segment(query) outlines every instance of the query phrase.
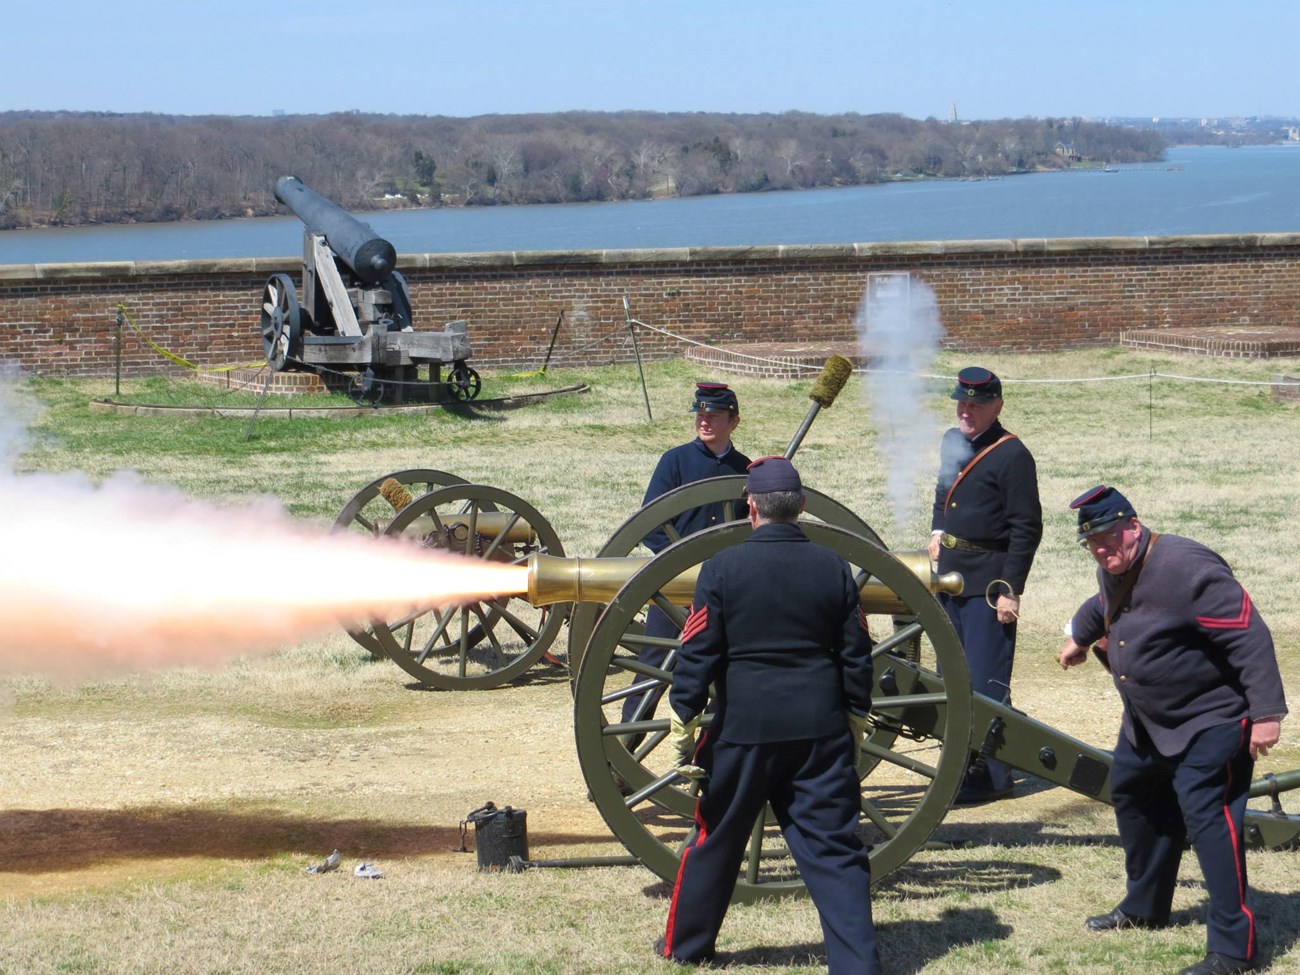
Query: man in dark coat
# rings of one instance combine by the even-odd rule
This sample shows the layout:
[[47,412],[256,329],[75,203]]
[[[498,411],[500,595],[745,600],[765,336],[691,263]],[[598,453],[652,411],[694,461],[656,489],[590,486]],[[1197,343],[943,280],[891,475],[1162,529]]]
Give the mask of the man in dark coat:
[[1191,539],[1152,532],[1140,523],[1130,502],[1114,487],[1100,486],[1075,499],[1081,541],[1097,561],[1099,590],[1075,613],[1058,659],[1065,668],[1086,662],[1089,645],[1098,644],[1098,657],[1109,668],[1123,704],[1122,726],[1114,752],[1110,787],[1126,863],[1127,895],[1110,913],[1086,919],[1089,931],[1163,927],[1168,923],[1182,850],[1189,837],[1202,871],[1209,900],[1206,959],[1183,970],[1179,975],[1230,975],[1254,968],[1257,958],[1255,915],[1247,882],[1243,820],[1255,758],[1277,743],[1286,706],[1271,633],[1248,595],[1221,556]]
[[[852,571],[835,552],[808,540],[796,523],[805,501],[799,475],[786,458],[774,457],[754,461],[747,479],[752,537],[708,560],[701,569],[672,678],[669,746],[680,774],[704,780],[694,835],[683,853],[659,954],[680,962],[697,963],[712,957],[752,827],[769,802],[820,916],[831,975],[879,975],[878,944],[871,916],[869,855],[857,834],[861,797],[855,762],[869,707],[872,682],[871,643]],[[710,684],[716,688],[712,724],[696,743],[695,734],[710,697]]]
[[[972,690],[995,700],[1009,703],[1020,600],[1043,531],[1034,457],[1019,439],[1004,429],[998,420],[1003,404],[1001,380],[981,366],[962,369],[950,398],[956,401],[957,426],[947,430],[941,442],[929,553],[941,572],[961,572],[965,583],[963,595],[939,597],[962,643],[970,669]],[[973,761],[955,801],[959,804],[971,804],[1006,798],[1014,792],[1009,766],[993,758]]]
[[[706,479],[744,474],[751,460],[734,446],[731,437],[741,421],[736,393],[723,383],[697,383],[691,409],[694,414],[695,440],[667,450],[659,460],[644,496],[643,507],[675,488]],[[686,510],[673,519],[672,526],[678,539],[723,522],[725,515],[724,503],[718,502]],[[653,717],[662,689],[630,696],[623,701],[622,720],[626,722]],[[674,640],[679,632],[666,615],[655,606],[647,610],[646,635]],[[661,667],[669,651],[666,647],[642,646],[637,658],[650,666]],[[655,528],[642,542],[656,555],[674,540],[663,528]]]

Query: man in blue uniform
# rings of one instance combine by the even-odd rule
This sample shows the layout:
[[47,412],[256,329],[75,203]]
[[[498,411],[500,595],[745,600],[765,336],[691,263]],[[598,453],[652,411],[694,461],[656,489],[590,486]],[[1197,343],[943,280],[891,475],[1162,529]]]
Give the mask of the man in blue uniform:
[[1206,958],[1179,975],[1232,975],[1255,967],[1257,956],[1255,916],[1247,883],[1243,820],[1255,758],[1277,743],[1286,706],[1271,633],[1248,595],[1221,556],[1191,539],[1153,532],[1140,523],[1130,502],[1114,487],[1098,486],[1071,502],[1078,514],[1079,538],[1096,560],[1099,589],[1075,614],[1058,658],[1065,668],[1086,662],[1089,645],[1099,644],[1099,657],[1111,673],[1123,704],[1122,726],[1114,751],[1110,787],[1126,863],[1127,895],[1110,913],[1086,919],[1089,931],[1163,927],[1168,923],[1182,850],[1189,839],[1199,861],[1209,899]]
[[[962,596],[940,596],[964,649],[970,669],[972,689],[996,701],[1009,703],[1020,599],[1042,534],[1042,518],[1034,459],[1021,440],[1004,429],[998,420],[1003,404],[1001,380],[989,370],[975,366],[962,369],[950,398],[956,401],[957,426],[946,430],[940,446],[940,469],[936,486],[929,553],[941,573],[960,571],[966,584]],[[955,803],[971,804],[1006,798],[1014,792],[1010,769],[1003,761],[981,758],[971,763]]]
[[[750,459],[733,446],[732,435],[740,422],[737,396],[726,384],[698,383],[692,403],[696,436],[691,442],[670,449],[661,456],[645,493],[643,506],[678,487],[706,479],[745,474]],[[724,503],[718,502],[686,510],[671,521],[677,539],[723,522],[725,516]],[[622,718],[625,722],[652,717],[663,690],[649,691],[643,707],[643,695],[633,695],[624,700]],[[647,610],[646,635],[675,640],[679,630],[657,606]],[[668,648],[647,646],[638,651],[638,660],[656,667],[663,666]],[[656,554],[674,541],[663,528],[655,528],[642,543]]]
[[[694,836],[683,853],[659,954],[679,962],[694,963],[711,958],[753,825],[769,802],[820,916],[831,975],[879,975],[878,943],[871,916],[869,855],[857,834],[861,800],[855,758],[866,724],[872,684],[871,644],[851,568],[834,552],[809,540],[796,523],[805,501],[799,474],[786,458],[774,456],[753,462],[747,478],[753,535],[745,542],[721,552],[703,564],[672,676],[669,746],[681,774],[703,780]],[[716,688],[712,725],[695,741],[712,685]]]

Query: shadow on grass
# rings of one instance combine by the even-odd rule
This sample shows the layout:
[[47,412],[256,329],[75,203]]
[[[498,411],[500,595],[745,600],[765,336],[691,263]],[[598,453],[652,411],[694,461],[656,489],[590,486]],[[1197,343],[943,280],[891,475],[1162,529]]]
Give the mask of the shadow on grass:
[[[470,863],[474,860],[473,827],[463,845],[460,827],[394,824],[362,819],[316,819],[267,813],[238,813],[214,810],[151,807],[121,810],[9,810],[0,813],[0,871],[11,873],[38,874],[87,869],[114,861],[184,858],[259,859],[284,854],[299,854],[316,858],[336,847],[350,857],[382,858],[430,855],[457,851],[467,844]],[[606,835],[547,833],[530,837],[537,846],[589,843]]]

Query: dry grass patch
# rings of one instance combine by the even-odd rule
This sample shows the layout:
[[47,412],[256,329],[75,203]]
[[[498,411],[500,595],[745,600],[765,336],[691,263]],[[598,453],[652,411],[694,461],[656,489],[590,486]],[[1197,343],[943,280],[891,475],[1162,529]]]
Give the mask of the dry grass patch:
[[[519,875],[478,874],[473,853],[455,852],[466,813],[488,801],[526,808],[533,859],[622,854],[586,794],[575,756],[568,682],[537,670],[515,686],[469,694],[423,690],[339,633],[211,670],[181,669],[148,675],[85,674],[71,684],[9,677],[0,692],[0,972],[393,973],[667,973],[673,968],[648,954],[666,912],[666,885],[642,868],[538,869]],[[1052,356],[982,357],[1007,380],[1006,426],[1024,437],[1037,459],[1048,530],[1025,596],[1014,703],[1028,713],[1096,746],[1112,744],[1121,708],[1112,686],[1094,666],[1064,674],[1054,662],[1062,625],[1093,585],[1089,559],[1075,544],[1068,500],[1099,481],[1119,483],[1151,526],[1204,540],[1231,560],[1274,630],[1291,703],[1300,702],[1300,450],[1300,408],[1274,403],[1262,389],[1144,378],[1153,372],[1265,381],[1280,365],[1103,351]],[[658,453],[690,436],[689,384],[709,377],[680,362],[646,368],[655,423],[647,423],[634,369],[550,370],[543,386],[590,382],[593,392],[507,413],[376,422],[260,420],[251,443],[241,421],[176,422],[86,414],[84,403],[104,385],[43,383],[44,410],[19,470],[84,471],[95,480],[124,467],[197,496],[231,502],[269,493],[299,518],[326,525],[358,488],[390,470],[435,468],[515,493],[552,521],[569,555],[591,555],[638,504]],[[1189,856],[1170,931],[1087,937],[1080,921],[1119,900],[1123,869],[1110,809],[1028,779],[1015,801],[950,812],[935,835],[950,846],[921,853],[876,886],[875,909],[890,975],[1169,973],[1202,955],[1204,894]],[[895,548],[920,547],[928,533],[936,441],[909,443],[906,458],[920,472],[898,517],[884,489],[895,460],[876,450],[879,417],[856,377],[816,422],[797,458],[807,483],[854,509]],[[807,973],[825,968],[815,910],[796,900],[738,907],[728,919],[720,946],[726,971]],[[1300,853],[1251,854],[1262,940],[1275,973],[1300,972]],[[735,378],[743,413],[737,443],[752,456],[782,452],[807,409],[812,378],[797,383]],[[1281,747],[1260,764],[1260,772],[1300,767],[1300,739],[1288,720]],[[947,380],[931,381],[924,402],[904,406],[948,422]],[[304,868],[339,847],[345,869],[313,877]],[[381,881],[353,879],[350,868],[364,858],[387,872]],[[1065,379],[1133,375],[1145,377],[1084,384]],[[940,365],[946,376],[970,360],[948,355]]]

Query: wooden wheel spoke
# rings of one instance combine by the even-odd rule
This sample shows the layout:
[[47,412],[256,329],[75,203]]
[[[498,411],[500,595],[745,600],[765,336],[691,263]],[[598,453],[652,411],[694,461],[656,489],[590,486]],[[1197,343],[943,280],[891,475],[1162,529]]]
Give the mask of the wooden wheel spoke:
[[626,796],[623,800],[624,806],[630,810],[650,799],[657,793],[678,783],[687,781],[675,769],[655,778],[648,784]]
[[608,704],[613,703],[652,691],[660,687],[668,686],[670,682],[667,674],[662,678],[653,678],[636,682],[624,688],[609,692],[602,696],[602,704]]
[[458,675],[463,678],[467,672],[467,663],[470,646],[469,639],[469,612],[467,607],[462,607],[459,613],[461,627],[460,634],[457,663]]
[[660,593],[656,593],[653,599],[654,605],[663,612],[676,627],[680,631],[683,627],[688,614],[686,609],[672,603]]
[[525,643],[531,643],[538,638],[538,631],[506,608],[504,603],[500,603],[494,600],[490,604],[501,619],[505,621]]
[[765,811],[758,816],[752,829],[745,860],[745,868],[746,880],[753,885],[758,882],[759,872],[763,855],[763,840],[766,816]]
[[888,819],[880,808],[873,802],[864,796],[861,802],[861,812],[864,817],[889,838],[895,837],[899,829]]
[[931,780],[937,775],[937,769],[931,765],[905,755],[895,750],[877,745],[867,739],[862,744],[862,752]]
[[517,512],[512,512],[510,517],[507,522],[492,540],[482,553],[480,557],[486,560],[490,558],[520,519],[520,514]]
[[914,622],[897,630],[874,645],[872,653],[873,659],[892,652],[898,647],[908,642],[923,633],[923,628],[919,622]]
[[453,613],[442,614],[435,610],[433,615],[440,621],[433,633],[428,636],[421,651],[416,658],[417,663],[423,664],[430,654],[434,652],[434,645],[440,639],[444,640],[443,649],[451,647],[451,640],[446,634],[447,629],[453,617]]

